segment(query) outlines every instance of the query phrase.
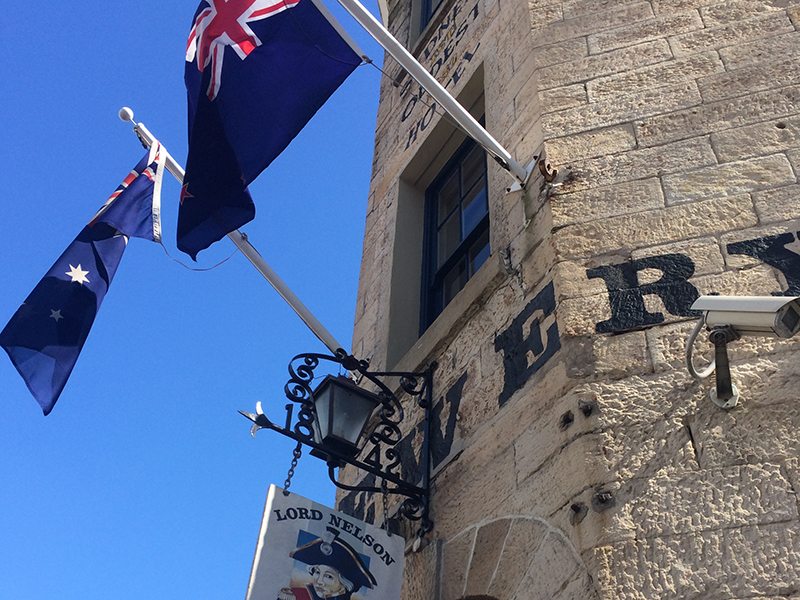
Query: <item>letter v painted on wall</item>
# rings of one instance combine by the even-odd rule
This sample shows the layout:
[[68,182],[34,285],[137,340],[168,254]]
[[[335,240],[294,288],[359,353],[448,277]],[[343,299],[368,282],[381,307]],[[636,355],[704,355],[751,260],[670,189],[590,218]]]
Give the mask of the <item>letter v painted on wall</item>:
[[[434,406],[432,411],[431,438],[432,471],[434,475],[459,454],[463,446],[457,427],[457,423],[463,390],[469,374],[465,371],[450,387]],[[401,473],[402,479],[419,484],[422,478],[419,453],[423,432],[423,423],[419,423],[414,429],[400,441],[397,447],[401,460]],[[370,504],[369,495],[364,492],[350,492],[341,499],[338,509],[357,518],[370,522],[374,521],[374,505]],[[372,486],[376,484],[376,476],[369,474],[360,483]]]

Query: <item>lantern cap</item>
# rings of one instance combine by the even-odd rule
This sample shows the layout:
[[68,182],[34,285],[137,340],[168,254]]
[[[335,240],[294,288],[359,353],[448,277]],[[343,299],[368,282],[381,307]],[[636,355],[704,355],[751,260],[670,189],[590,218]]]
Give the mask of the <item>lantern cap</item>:
[[313,392],[314,397],[325,389],[325,387],[332,384],[341,386],[347,388],[355,393],[363,396],[370,397],[377,403],[381,402],[379,398],[376,394],[365,389],[355,383],[348,377],[341,375],[326,375]]

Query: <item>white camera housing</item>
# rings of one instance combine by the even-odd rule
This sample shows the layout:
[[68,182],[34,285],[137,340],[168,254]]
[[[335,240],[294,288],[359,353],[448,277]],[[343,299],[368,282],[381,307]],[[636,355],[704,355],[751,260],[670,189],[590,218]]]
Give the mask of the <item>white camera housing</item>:
[[709,327],[730,326],[741,336],[773,336],[783,338],[790,338],[800,332],[800,297],[778,296],[745,296],[741,297],[708,295],[699,297],[690,308],[693,310],[704,311],[704,323]]

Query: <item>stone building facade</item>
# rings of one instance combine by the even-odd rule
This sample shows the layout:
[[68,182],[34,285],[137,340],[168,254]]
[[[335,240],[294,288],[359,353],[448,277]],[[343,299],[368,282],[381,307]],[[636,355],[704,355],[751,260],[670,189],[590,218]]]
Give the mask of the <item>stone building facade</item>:
[[[524,192],[506,192],[513,179],[491,159],[486,164],[489,251],[469,257],[467,271],[445,280],[445,302],[430,302],[438,251],[449,244],[429,208],[432,190],[443,195],[441,177],[463,153],[464,139],[420,87],[387,58],[376,128],[376,145],[352,350],[379,369],[414,370],[435,361],[433,528],[421,550],[407,554],[405,600],[534,599],[800,598],[800,340],[744,339],[730,346],[734,379],[743,396],[739,406],[727,412],[712,404],[707,395],[713,381],[695,382],[684,367],[684,344],[697,317],[688,309],[699,294],[800,295],[800,31],[800,2],[794,0],[443,0],[438,7],[419,0],[389,0],[388,27],[522,164],[539,155],[560,172],[552,185],[539,173]],[[351,493],[339,496],[339,506],[370,519],[383,519],[380,499]],[[414,475],[420,434],[409,403],[403,472]],[[698,355],[709,357],[707,338],[698,339]],[[461,219],[467,222],[470,208],[461,199]]]

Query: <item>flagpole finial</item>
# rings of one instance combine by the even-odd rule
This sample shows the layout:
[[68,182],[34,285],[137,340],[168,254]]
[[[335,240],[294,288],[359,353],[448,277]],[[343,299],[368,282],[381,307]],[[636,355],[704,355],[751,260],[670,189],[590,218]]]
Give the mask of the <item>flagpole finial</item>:
[[130,107],[124,106],[119,110],[118,114],[119,118],[123,121],[131,122],[135,124],[134,117],[134,112]]

